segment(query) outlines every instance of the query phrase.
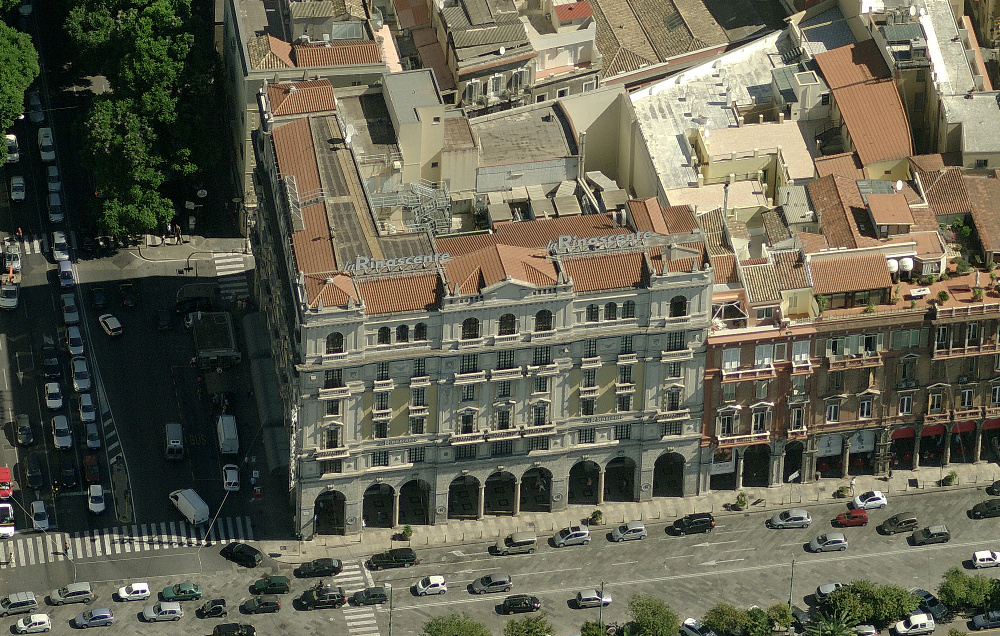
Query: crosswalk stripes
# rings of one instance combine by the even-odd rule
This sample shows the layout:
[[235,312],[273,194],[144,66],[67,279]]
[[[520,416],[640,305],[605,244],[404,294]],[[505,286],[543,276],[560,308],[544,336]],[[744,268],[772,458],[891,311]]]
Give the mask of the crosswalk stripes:
[[[366,606],[344,606],[343,611],[350,636],[379,636],[380,632],[378,627],[375,613],[372,607]],[[357,563],[344,563],[342,572],[335,577],[336,585],[343,587],[349,598],[356,591],[360,591],[370,584],[370,574]]]
[[213,256],[219,288],[224,298],[233,298],[237,300],[245,300],[250,298],[249,289],[245,273],[245,264],[243,255],[236,253],[215,253]]
[[0,541],[0,560],[0,570],[39,565],[72,559],[77,562],[104,558],[119,554],[127,554],[182,547],[191,548],[233,541],[253,541],[252,523],[249,517],[220,517],[207,536],[204,529],[193,527],[184,522],[167,522],[124,526],[74,533],[51,532],[42,534],[22,534],[10,539]]
[[47,241],[43,238],[38,238],[31,240],[25,240],[20,242],[22,251],[22,255],[35,254],[41,254],[47,251]]

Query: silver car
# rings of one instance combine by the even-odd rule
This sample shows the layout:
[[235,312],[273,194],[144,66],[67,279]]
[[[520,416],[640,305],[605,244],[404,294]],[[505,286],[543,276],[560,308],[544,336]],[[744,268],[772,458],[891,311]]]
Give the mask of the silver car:
[[590,541],[590,531],[588,527],[584,526],[574,526],[565,528],[560,531],[553,537],[554,547],[562,547],[576,545],[587,545]]
[[840,551],[847,550],[848,542],[846,536],[842,533],[827,533],[814,538],[810,541],[809,548],[811,552]]
[[74,625],[79,628],[85,628],[110,625],[114,623],[115,619],[113,612],[110,608],[105,607],[103,608],[95,608],[81,613],[76,616],[73,621]]
[[474,581],[471,586],[472,592],[478,594],[482,594],[496,592],[506,592],[511,590],[513,586],[512,576],[503,574],[491,574],[482,577]]
[[802,509],[792,509],[777,513],[765,522],[768,528],[784,529],[785,528],[805,528],[809,527],[812,521],[811,517],[807,511]]
[[647,534],[644,524],[640,521],[630,521],[615,528],[611,533],[612,540],[619,542],[631,540],[641,540],[646,538]]
[[596,589],[585,589],[577,593],[576,600],[576,604],[577,608],[585,608],[598,607],[602,605],[606,607],[611,604],[612,598],[605,592],[602,597],[602,592]]

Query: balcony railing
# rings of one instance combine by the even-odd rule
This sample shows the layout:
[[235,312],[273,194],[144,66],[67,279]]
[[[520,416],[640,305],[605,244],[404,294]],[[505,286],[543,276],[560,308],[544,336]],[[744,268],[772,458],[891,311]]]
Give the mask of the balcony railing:
[[484,441],[498,441],[517,438],[521,436],[521,431],[518,429],[492,429],[484,432]]
[[793,428],[786,429],[786,440],[800,440],[808,438],[808,429],[804,426],[800,426],[802,427],[791,429]]
[[771,363],[765,366],[750,368],[724,368],[722,371],[724,381],[758,379],[771,379],[776,377],[775,368]]
[[719,447],[743,445],[756,443],[762,441],[767,441],[770,437],[770,430],[756,433],[746,433],[730,435],[717,435]]
[[425,417],[429,415],[429,407],[426,405],[415,405],[411,404],[409,407],[408,414],[411,417]]
[[633,365],[638,362],[638,358],[636,353],[627,353],[623,354],[619,354],[617,361],[617,365]]
[[324,461],[348,458],[350,453],[348,448],[340,447],[341,448],[315,449],[313,456],[314,461]]
[[595,398],[598,396],[600,388],[599,386],[591,386],[587,387],[580,387],[579,390],[581,398]]
[[554,330],[547,330],[545,331],[535,331],[530,334],[530,340],[533,342],[540,342],[544,341],[549,340],[555,337],[557,332]]
[[602,366],[602,360],[600,356],[595,356],[591,357],[585,357],[581,359],[581,363],[580,365],[582,369],[597,368]]
[[935,319],[996,315],[1000,314],[1000,303],[974,303],[966,305],[965,304],[946,308],[945,307],[935,306]]
[[960,421],[983,418],[983,407],[968,407],[964,408],[960,407],[954,410],[954,417],[955,421]]
[[550,376],[558,373],[558,364],[553,363],[542,365],[527,365],[527,373],[531,375]]
[[519,366],[509,369],[498,369],[490,371],[490,378],[494,381],[520,379],[524,374],[522,368]]
[[555,424],[551,423],[548,423],[544,425],[534,425],[526,426],[520,431],[524,437],[534,437],[551,434],[555,432],[556,428]]
[[973,345],[942,347],[936,346],[932,355],[933,359],[937,360],[957,358],[980,355],[984,355],[1000,353],[1000,341],[991,341]]
[[461,385],[484,382],[486,381],[486,371],[475,371],[477,372],[461,373],[456,373],[454,377],[454,384]]
[[616,382],[615,386],[617,395],[628,394],[634,394],[636,386],[634,383],[624,383]]
[[689,348],[668,351],[664,350],[661,351],[661,363],[677,362],[681,362],[693,359],[694,351]]
[[522,334],[518,333],[511,334],[499,335],[495,336],[493,340],[495,345],[505,344],[517,342],[520,342],[523,338]]
[[807,359],[803,360],[792,360],[792,370],[793,374],[803,373],[807,373],[812,372],[814,365],[811,359]]
[[924,416],[924,424],[937,424],[951,422],[951,413],[947,411],[939,413],[929,413]]
[[870,352],[866,352],[844,356],[829,358],[828,362],[828,366],[831,371],[863,368],[883,366],[884,362],[881,352]]
[[379,392],[390,391],[395,388],[394,380],[390,379],[386,380],[375,380],[374,383],[373,390]]
[[341,387],[335,387],[319,389],[319,399],[323,400],[326,399],[342,399],[350,396],[350,391],[348,387],[345,386]]
[[690,415],[690,409],[678,409],[676,410],[661,410],[657,411],[656,418],[657,422],[669,422],[689,419]]
[[479,431],[480,432],[466,433],[450,433],[448,440],[449,444],[454,445],[460,445],[476,443],[484,441],[485,432]]
[[483,346],[484,342],[484,338],[481,337],[479,338],[462,339],[458,341],[458,346],[460,349],[467,348],[472,348],[479,347]]
[[412,388],[428,387],[431,384],[429,376],[424,375],[411,378],[409,385]]
[[373,409],[373,421],[389,421],[392,417],[392,408],[388,409]]

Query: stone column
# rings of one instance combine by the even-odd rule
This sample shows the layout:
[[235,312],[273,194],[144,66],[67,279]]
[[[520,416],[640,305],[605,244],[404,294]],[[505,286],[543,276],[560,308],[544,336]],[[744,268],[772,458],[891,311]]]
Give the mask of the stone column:
[[981,457],[982,435],[983,435],[982,426],[983,422],[980,422],[980,425],[976,427],[975,436],[974,449],[975,455],[974,464],[981,464]]
[[744,460],[742,448],[734,448],[735,458],[735,486],[737,490],[742,489],[743,485],[742,481],[743,477],[743,462]]
[[913,451],[913,456],[912,469],[915,471],[919,469],[920,465],[920,444],[921,440],[920,431],[915,431]]
[[947,466],[950,462],[950,453],[952,432],[949,428],[945,433],[945,442],[942,460],[942,467]]
[[391,514],[391,526],[396,527],[399,523],[399,513],[400,493],[398,489],[394,489],[393,496],[393,502]]
[[604,503],[604,494],[605,474],[605,470],[603,466],[599,465],[599,469],[597,485],[597,504],[599,505]]
[[484,511],[485,501],[485,482],[480,482],[479,486],[478,495],[478,504],[477,519],[482,519],[485,515]]
[[771,477],[769,486],[781,486],[784,482],[785,449],[788,444],[784,442],[780,444],[780,450],[772,450],[771,459]]
[[513,506],[513,516],[518,516],[520,512],[520,495],[521,491],[520,484],[520,480],[515,476],[514,483]]
[[850,444],[851,438],[846,436],[843,440],[842,449],[842,454],[841,458],[842,462],[842,478],[847,478],[849,475],[850,449]]

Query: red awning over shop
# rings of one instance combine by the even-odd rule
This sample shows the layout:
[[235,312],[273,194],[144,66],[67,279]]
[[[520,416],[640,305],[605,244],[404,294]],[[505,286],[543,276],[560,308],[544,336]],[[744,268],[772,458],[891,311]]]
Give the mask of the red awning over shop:
[[986,419],[983,426],[983,430],[995,429],[1000,428],[1000,418],[995,418],[993,419]]
[[952,429],[953,433],[961,433],[974,431],[975,427],[975,421],[963,421],[955,424]]
[[922,429],[921,433],[921,437],[939,435],[945,433],[945,427],[942,423],[937,425],[927,426]]
[[903,427],[905,428],[900,428],[893,431],[891,437],[893,439],[906,439],[915,437],[915,430],[911,427]]

